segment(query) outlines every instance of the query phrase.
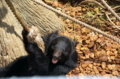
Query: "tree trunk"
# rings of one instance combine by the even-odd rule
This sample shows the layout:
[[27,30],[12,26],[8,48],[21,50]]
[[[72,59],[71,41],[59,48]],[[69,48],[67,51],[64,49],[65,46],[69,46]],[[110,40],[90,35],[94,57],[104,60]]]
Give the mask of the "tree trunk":
[[[5,66],[12,61],[20,56],[26,55],[27,54],[25,50],[24,51],[24,46],[22,42],[22,38],[21,33],[22,29],[23,29],[21,25],[13,13],[10,9],[5,1],[6,0],[0,0],[0,66]],[[55,15],[56,14],[35,3],[30,0],[10,0],[12,4],[13,4],[15,8],[23,19],[27,24],[28,26],[32,26],[33,25],[39,28],[42,35],[44,35],[51,32],[56,31],[54,30],[64,31],[64,25],[62,21]]]
[[12,4],[13,4],[15,9],[17,10],[20,15],[25,21],[28,25],[28,26],[32,26],[33,25],[38,27],[39,28],[42,35],[45,35],[52,32],[56,30],[63,31],[64,29],[64,25],[62,21],[55,15],[55,13],[39,5],[31,0],[10,0]]

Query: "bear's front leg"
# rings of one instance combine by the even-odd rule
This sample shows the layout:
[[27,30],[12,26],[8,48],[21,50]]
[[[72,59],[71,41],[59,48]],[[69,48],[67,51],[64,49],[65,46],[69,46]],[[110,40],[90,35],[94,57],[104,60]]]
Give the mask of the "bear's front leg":
[[47,75],[48,74],[49,62],[49,58],[44,55],[41,49],[40,50],[36,43],[29,43],[26,49],[27,49],[27,51],[29,55],[28,57],[30,58],[28,59],[29,61],[30,66],[31,64],[31,69],[34,71],[35,75]]
[[34,74],[37,75],[47,75],[49,65],[49,61],[48,57],[46,57],[42,51],[35,42],[29,42],[27,38],[28,33],[27,32],[23,30],[22,32],[23,38],[23,40],[25,47],[26,50],[29,55],[28,56],[28,60],[31,67],[32,71],[34,71]]

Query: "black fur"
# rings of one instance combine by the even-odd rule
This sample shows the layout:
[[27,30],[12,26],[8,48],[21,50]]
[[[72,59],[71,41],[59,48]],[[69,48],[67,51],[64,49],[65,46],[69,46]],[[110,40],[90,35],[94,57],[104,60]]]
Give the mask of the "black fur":
[[58,34],[58,32],[55,32],[47,35],[43,37],[43,39],[45,43],[45,48],[46,46],[45,51],[46,55],[44,55],[42,51],[38,47],[36,43],[32,42],[33,43],[28,42],[26,36],[27,36],[27,32],[25,31],[22,32],[23,38],[23,40],[25,48],[28,53],[28,55],[23,57],[21,57],[15,61],[14,62],[9,69],[6,74],[5,77],[16,76],[29,76],[38,75],[42,76],[49,75],[64,75],[68,73],[68,72],[76,67],[77,63],[78,56],[76,50],[75,52],[75,47],[77,43],[78,42],[74,42],[70,39],[69,38]]

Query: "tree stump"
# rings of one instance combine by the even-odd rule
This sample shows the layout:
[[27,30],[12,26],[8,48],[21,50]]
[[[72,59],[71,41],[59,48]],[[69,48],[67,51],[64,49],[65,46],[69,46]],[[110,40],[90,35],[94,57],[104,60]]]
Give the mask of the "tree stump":
[[[23,45],[21,33],[23,29],[21,25],[13,13],[10,9],[5,1],[6,0],[0,0],[0,68],[1,66],[5,66],[7,65],[12,61],[19,57],[27,54],[24,48],[24,45]],[[39,28],[41,33],[41,35],[45,35],[49,33],[57,30],[62,31],[64,31],[64,25],[62,21],[52,12],[41,6],[35,3],[30,0],[10,0],[14,7],[18,12],[24,21],[26,22],[28,26],[32,26],[33,25]]]

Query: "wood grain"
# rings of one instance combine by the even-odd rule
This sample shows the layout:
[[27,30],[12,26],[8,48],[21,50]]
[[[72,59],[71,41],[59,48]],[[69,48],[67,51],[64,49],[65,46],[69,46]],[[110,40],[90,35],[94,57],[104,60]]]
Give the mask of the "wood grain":
[[24,49],[24,46],[23,46],[21,33],[22,29],[21,25],[13,14],[8,6],[5,1],[6,0],[0,0],[0,66],[4,66],[11,62],[12,61],[20,56],[25,55],[27,54]]
[[64,25],[62,21],[57,17],[55,13],[37,4],[31,0],[10,0],[16,10],[28,25],[29,26],[31,27],[33,25],[39,28],[41,33],[41,35],[45,35],[54,31],[59,30],[60,32],[62,31],[63,33],[64,29]]

